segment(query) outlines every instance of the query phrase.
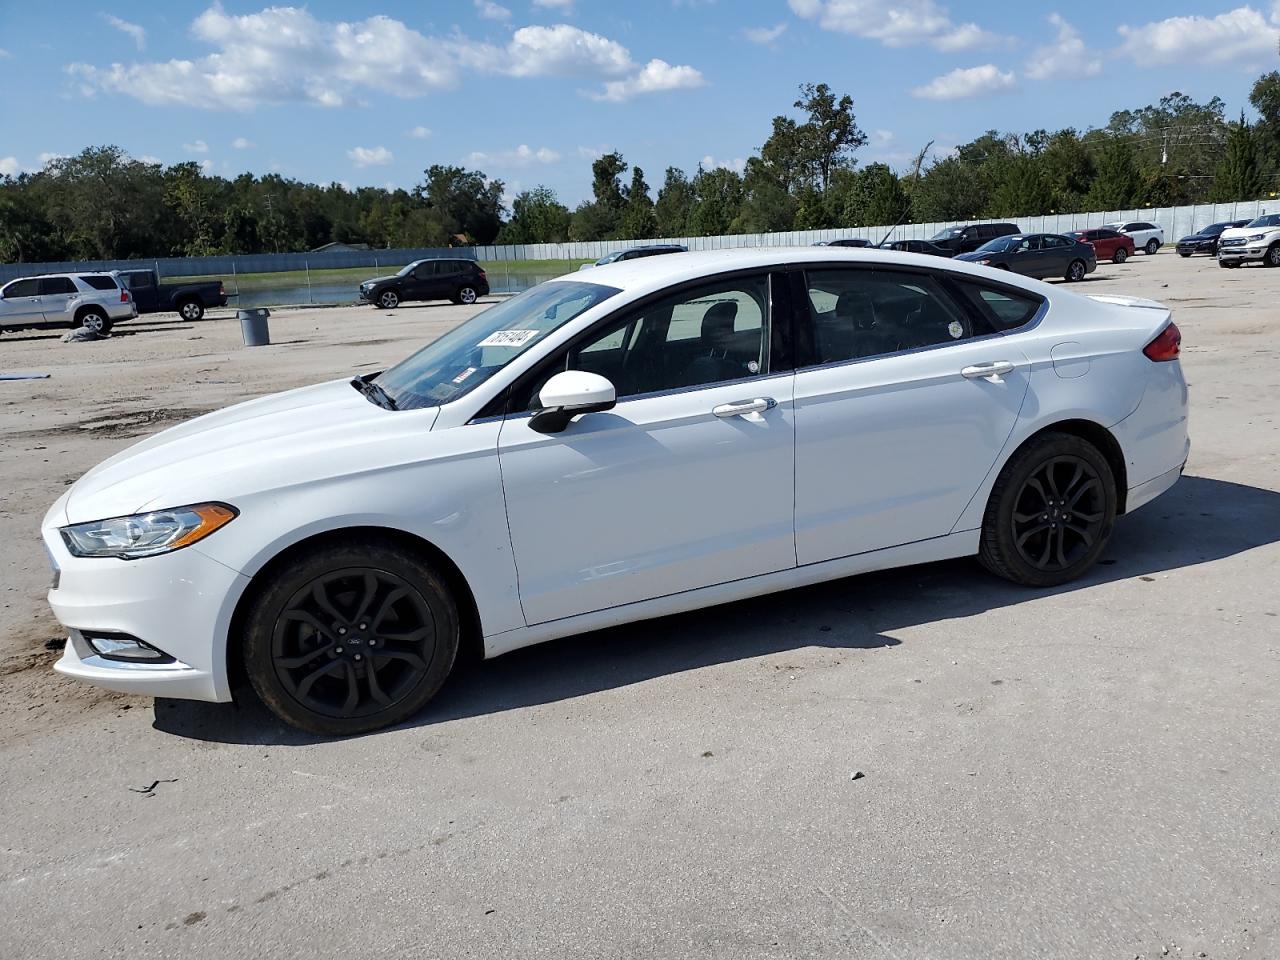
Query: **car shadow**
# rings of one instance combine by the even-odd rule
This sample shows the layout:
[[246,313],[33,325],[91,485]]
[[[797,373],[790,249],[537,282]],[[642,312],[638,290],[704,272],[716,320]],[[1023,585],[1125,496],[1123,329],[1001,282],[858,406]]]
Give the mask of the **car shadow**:
[[[1105,556],[1085,578],[1053,589],[1027,589],[990,576],[969,558],[872,573],[658,619],[578,635],[520,650],[490,661],[464,665],[420,714],[401,727],[418,727],[565,700],[723,663],[748,660],[810,647],[849,651],[896,647],[902,642],[891,634],[914,625],[971,616],[1045,596],[1081,591],[1099,585],[1207,563],[1280,541],[1280,492],[1198,476],[1186,476],[1162,498],[1118,522],[1115,537]],[[277,720],[247,691],[232,705],[157,699],[153,727],[176,736],[216,742],[267,745],[302,745],[326,739],[296,731]]]

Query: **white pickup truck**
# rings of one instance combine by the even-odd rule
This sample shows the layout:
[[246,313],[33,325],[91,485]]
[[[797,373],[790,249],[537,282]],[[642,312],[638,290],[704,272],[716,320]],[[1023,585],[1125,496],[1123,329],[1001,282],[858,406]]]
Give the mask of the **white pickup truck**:
[[1250,261],[1260,261],[1270,267],[1280,267],[1280,213],[1260,215],[1245,226],[1224,230],[1219,239],[1218,256],[1220,267],[1233,268]]

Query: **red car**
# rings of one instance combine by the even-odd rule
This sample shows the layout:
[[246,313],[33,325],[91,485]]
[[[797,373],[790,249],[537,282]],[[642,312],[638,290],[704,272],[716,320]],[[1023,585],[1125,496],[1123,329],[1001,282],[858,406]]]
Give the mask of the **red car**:
[[1097,228],[1070,232],[1066,235],[1094,246],[1098,260],[1108,259],[1117,264],[1122,263],[1135,253],[1135,243],[1130,236],[1108,228]]

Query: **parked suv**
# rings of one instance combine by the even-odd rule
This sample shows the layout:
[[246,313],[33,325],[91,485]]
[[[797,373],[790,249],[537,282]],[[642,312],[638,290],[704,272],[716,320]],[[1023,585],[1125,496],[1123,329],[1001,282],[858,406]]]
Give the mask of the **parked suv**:
[[359,289],[360,299],[382,309],[392,309],[405,301],[449,300],[457,304],[473,304],[480,297],[487,295],[490,289],[485,272],[476,261],[462,258],[422,259],[409,264],[392,276],[377,278],[362,283]]
[[51,274],[13,280],[0,289],[0,328],[45,327],[84,327],[94,332],[107,333],[115,323],[137,317],[138,311],[130,293],[120,281],[117,272],[101,273]]
[[1256,217],[1245,226],[1224,231],[1219,239],[1218,256],[1220,266],[1224,268],[1237,267],[1246,262],[1258,260],[1271,267],[1280,267],[1280,212]]
[[612,252],[600,258],[592,264],[584,265],[578,269],[586,269],[592,266],[600,266],[611,263],[674,253],[687,252],[687,248],[679,244],[650,244]]
[[1072,231],[1065,236],[1091,244],[1094,248],[1099,259],[1108,259],[1117,264],[1123,263],[1136,252],[1134,240],[1128,235],[1109,228],[1092,229]]
[[1189,257],[1196,253],[1205,253],[1213,256],[1217,256],[1219,239],[1225,230],[1246,226],[1250,220],[1244,219],[1235,221],[1215,223],[1203,228],[1188,236],[1181,238],[1176,245],[1176,250],[1179,255],[1185,258]]
[[1143,221],[1120,221],[1102,225],[1106,229],[1110,229],[1129,236],[1133,239],[1136,248],[1142,250],[1148,255],[1154,255],[1164,243],[1164,231],[1162,227],[1154,223]]
[[933,244],[955,253],[966,253],[974,251],[984,244],[999,237],[1019,234],[1021,230],[1013,223],[987,223],[957,226],[944,229],[929,239]]

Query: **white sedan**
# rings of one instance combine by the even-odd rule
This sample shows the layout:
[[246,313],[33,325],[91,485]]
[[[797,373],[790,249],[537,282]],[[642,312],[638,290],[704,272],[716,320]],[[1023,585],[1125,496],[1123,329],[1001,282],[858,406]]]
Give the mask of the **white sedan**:
[[1080,294],[1001,271],[911,254],[819,248],[683,254],[629,261],[550,281],[486,310],[382,374],[342,379],[247,402],[157,434],[87,472],[47,513],[42,532],[57,572],[49,603],[70,634],[58,671],[117,691],[226,702],[245,680],[282,720],[318,734],[345,735],[401,722],[438,692],[464,646],[489,657],[552,638],[885,568],[975,554],[995,574],[1036,588],[1060,584],[1086,572],[1108,544],[1116,517],[1141,506],[1176,483],[1188,456],[1187,391],[1178,360],[1180,336],[1166,308],[1149,300]]

